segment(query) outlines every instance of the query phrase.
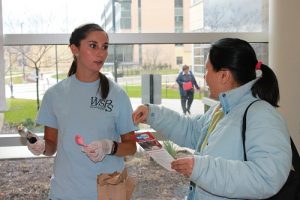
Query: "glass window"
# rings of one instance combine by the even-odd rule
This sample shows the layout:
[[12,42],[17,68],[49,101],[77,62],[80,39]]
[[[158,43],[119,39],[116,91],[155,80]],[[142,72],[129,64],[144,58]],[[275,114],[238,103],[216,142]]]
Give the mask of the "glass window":
[[[177,74],[183,64],[189,65],[199,81],[204,85],[203,77],[205,70],[205,60],[210,44],[192,44],[194,45],[183,44],[182,48],[175,47],[174,44],[146,44],[144,45],[110,45],[109,50],[109,55],[102,70],[105,71],[112,71],[117,70],[118,78],[121,83],[124,83],[127,78],[132,79],[132,75],[136,75],[136,80],[133,84],[140,84],[140,75],[146,73],[153,72],[167,75],[169,81],[174,81]],[[43,93],[46,89],[60,80],[66,78],[73,58],[68,45],[33,45],[29,46],[5,46],[5,80],[7,86],[13,85],[13,93],[17,98],[28,94],[24,88],[23,84],[34,83],[38,77],[41,85],[39,89]],[[252,43],[259,59],[268,64],[268,45],[264,43]],[[36,97],[36,87],[33,85],[30,90],[33,96]],[[114,59],[113,52],[116,52],[116,62]],[[7,88],[7,92],[11,92],[11,88]]]
[[176,64],[179,65],[183,64],[183,58],[179,56],[177,57],[176,58]]
[[201,48],[196,48],[195,46],[194,50],[194,54],[197,55],[203,55],[203,49]]
[[175,7],[181,7],[182,9],[183,5],[183,0],[175,0]]
[[[54,0],[50,1],[28,0],[2,0],[3,16],[3,25],[4,33],[69,33],[80,24],[91,22],[98,23],[108,31],[112,30],[113,21],[115,20],[116,28],[118,32],[168,32],[178,32],[179,28],[174,28],[174,24],[178,27],[177,23],[184,21],[184,26],[180,32],[263,32],[268,31],[268,0],[231,0],[223,1],[215,0],[185,1],[181,0],[167,1],[160,1],[158,6],[151,0],[87,0],[84,4],[80,3],[76,3],[72,0]],[[111,16],[115,13],[114,17]]]
[[34,0],[2,0],[3,18],[3,27],[4,33],[70,33],[73,29],[79,25],[84,23],[91,22],[100,23],[101,16],[103,12],[104,2],[100,0],[89,0],[84,3],[80,3],[69,0],[48,0],[44,1]]
[[[111,57],[116,49],[116,62],[109,63],[107,60],[102,70],[112,77],[116,76],[118,83],[128,94],[133,99],[141,97],[141,75],[148,73],[162,74],[161,84],[162,98],[178,98],[174,100],[180,105],[180,98],[178,90],[178,86],[175,81],[179,71],[181,70],[183,64],[187,64],[194,73],[197,82],[201,88],[201,93],[195,94],[195,99],[199,100],[205,92],[206,87],[203,74],[205,74],[204,59],[210,44],[184,44],[180,47],[177,47],[173,44],[146,44],[138,45],[134,45],[111,45],[109,55]],[[43,95],[47,89],[61,80],[67,77],[67,73],[73,58],[67,45],[39,45],[29,46],[5,46],[5,83],[7,101],[12,102],[12,101],[26,98],[32,102],[29,109],[33,111],[37,110],[37,97],[41,101]],[[36,112],[31,114],[20,109],[21,105],[20,103],[18,109],[12,111],[21,116],[25,116],[23,125],[24,124],[32,130],[39,132],[43,131],[41,127],[34,127],[34,120],[36,116]],[[264,43],[254,43],[253,45],[260,59],[263,59],[266,64],[268,54],[268,45]],[[140,198],[159,199],[159,195],[155,196],[150,196],[153,194],[145,194]],[[200,114],[202,109],[192,109],[193,114]],[[178,199],[183,199],[186,194],[181,192],[182,197]],[[143,194],[143,189],[139,188],[138,192]],[[140,180],[143,184],[148,180]],[[170,196],[175,192],[170,191]],[[195,102],[198,108],[200,104]],[[158,187],[163,187],[163,185],[158,185]],[[36,63],[31,61],[39,61]]]
[[205,32],[241,32],[245,31],[248,32],[256,32],[267,31],[268,23],[268,5],[268,0],[243,0],[245,1],[233,0],[222,1],[212,0],[205,0],[203,4],[203,15],[204,17],[202,30]]
[[131,27],[131,22],[130,18],[123,18],[122,20],[121,18],[120,24],[120,28],[123,29],[130,29]]
[[175,16],[183,16],[183,9],[181,8],[175,8]]
[[204,64],[203,59],[203,57],[194,57],[194,64],[197,65],[201,65],[202,64],[203,65]]
[[[137,34],[144,44],[139,44],[131,41],[137,38],[129,39],[120,34],[112,34],[112,42],[118,45],[109,45],[109,55],[102,70],[116,77],[119,84],[130,95],[128,87],[141,88],[141,75],[148,73],[162,74],[162,87],[164,87],[163,98],[174,98],[173,94],[180,98],[175,80],[183,64],[187,64],[194,73],[195,77],[201,88],[205,88],[204,74],[205,70],[204,62],[208,52],[209,46],[208,41],[199,40],[186,42],[180,39],[185,38],[195,38],[195,34],[168,34],[174,32],[206,32],[231,31],[236,32],[243,31],[267,31],[263,28],[268,26],[267,11],[265,6],[266,0],[246,0],[242,1],[234,0],[223,1],[215,0],[187,0],[159,1],[159,7],[151,0],[88,0],[83,4],[68,0],[41,1],[37,0],[2,0],[4,34],[18,33],[55,33],[50,35],[45,35],[42,41],[51,42],[56,37],[56,33],[70,33],[74,28],[83,23],[92,22],[98,23],[108,32],[128,33],[133,32],[146,33],[150,32],[155,34]],[[4,53],[5,65],[4,73],[6,92],[6,97],[35,99],[42,96],[48,88],[67,77],[73,58],[68,45],[22,45],[21,44],[28,44],[27,37],[22,35],[16,41],[23,40],[20,45],[12,42],[10,35],[4,35]],[[268,63],[268,44],[266,43],[252,43],[259,57],[264,63]],[[220,22],[210,14],[217,10],[216,15],[224,17]],[[230,17],[233,12],[237,12],[236,22],[232,22]],[[249,19],[254,10],[258,15],[253,19]],[[180,199],[184,199],[185,193],[180,193]],[[141,98],[141,93],[131,97]],[[220,35],[211,37],[206,40],[212,40]],[[153,199],[157,199],[159,195],[155,193]],[[197,38],[207,37],[203,34],[199,37],[196,33]],[[120,42],[114,42],[120,38],[124,39]],[[202,98],[199,93],[195,98]],[[213,6],[217,1],[220,5]],[[149,194],[141,198],[148,198]],[[231,8],[232,4],[238,4]],[[241,11],[235,11],[241,7]],[[28,118],[28,112],[24,115]],[[169,33],[167,34],[156,34],[157,33]],[[149,42],[149,38],[154,41]],[[239,18],[241,22],[237,23]],[[114,9],[115,15],[112,14]]]
[[110,45],[109,50],[109,55],[106,61],[106,63],[111,63],[108,65],[113,65],[114,61],[114,52],[116,52],[117,56],[117,62],[120,63],[125,62],[129,62],[127,63],[133,62],[133,58],[134,54],[133,49],[133,45]]
[[183,22],[183,16],[175,16],[175,22],[178,23],[176,22],[181,23]]

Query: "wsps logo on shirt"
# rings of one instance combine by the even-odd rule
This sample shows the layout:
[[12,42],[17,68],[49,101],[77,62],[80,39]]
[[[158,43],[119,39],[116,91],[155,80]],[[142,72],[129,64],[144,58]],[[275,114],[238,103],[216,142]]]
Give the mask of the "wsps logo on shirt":
[[91,97],[91,102],[90,107],[93,108],[97,108],[103,110],[105,110],[107,112],[111,112],[113,108],[112,100],[106,99],[100,99],[96,97]]

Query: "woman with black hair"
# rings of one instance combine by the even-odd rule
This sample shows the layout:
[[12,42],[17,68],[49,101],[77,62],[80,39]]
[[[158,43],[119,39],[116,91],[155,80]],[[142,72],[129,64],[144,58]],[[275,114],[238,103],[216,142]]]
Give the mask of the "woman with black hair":
[[[255,52],[249,43],[243,40],[232,38],[223,38],[212,44],[206,62],[206,70],[205,79],[209,88],[211,98],[218,100],[219,104],[212,107],[204,114],[192,118],[183,116],[162,106],[152,105],[141,105],[133,113],[133,119],[135,123],[143,122],[150,124],[152,128],[158,131],[180,146],[191,148],[195,150],[195,154],[191,157],[181,158],[173,161],[171,167],[178,172],[188,177],[191,181],[188,199],[218,200],[223,199],[264,199],[272,196],[279,191],[287,179],[292,165],[292,157],[290,139],[286,123],[277,110],[279,98],[279,91],[277,79],[272,70],[256,58]],[[257,100],[249,109],[247,116],[247,124],[245,144],[245,153],[248,159],[244,161],[244,154],[242,134],[242,119],[247,106]],[[257,71],[261,72],[260,76],[255,75]]]
[[[31,152],[36,155],[43,154],[49,156],[56,154],[54,164],[54,171],[51,179],[49,199],[53,200],[80,200],[97,199],[97,175],[102,174],[109,174],[117,172],[122,173],[125,167],[124,156],[136,153],[136,143],[133,136],[134,132],[137,128],[133,123],[131,117],[132,109],[130,101],[124,90],[114,82],[100,72],[108,55],[108,49],[109,41],[107,33],[97,24],[85,24],[75,29],[71,34],[69,46],[74,57],[74,59],[68,74],[68,78],[63,80],[51,88],[45,93],[37,119],[37,124],[44,125],[44,139],[34,136],[39,140],[33,144],[28,143],[28,147]],[[101,186],[100,190],[105,187]]]

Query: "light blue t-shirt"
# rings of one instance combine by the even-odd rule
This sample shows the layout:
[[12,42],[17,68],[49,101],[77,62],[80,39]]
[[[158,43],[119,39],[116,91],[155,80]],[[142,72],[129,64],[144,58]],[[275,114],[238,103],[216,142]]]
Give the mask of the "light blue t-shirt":
[[57,152],[54,165],[54,172],[51,181],[49,198],[53,200],[59,199],[68,200],[92,200],[97,199],[96,186],[96,176],[101,173],[112,173],[116,171],[122,171],[125,165],[123,157],[111,156],[107,155],[102,162],[95,163],[88,158],[86,154],[81,151],[81,147],[75,143],[75,135],[80,134],[84,139],[85,144],[96,140],[107,139],[120,141],[120,135],[137,130],[132,120],[132,107],[129,98],[123,89],[111,80],[109,80],[110,91],[107,99],[102,99],[98,92],[99,84],[99,80],[89,83],[79,81],[74,75],[60,82],[45,92],[36,123],[58,129],[58,137]]

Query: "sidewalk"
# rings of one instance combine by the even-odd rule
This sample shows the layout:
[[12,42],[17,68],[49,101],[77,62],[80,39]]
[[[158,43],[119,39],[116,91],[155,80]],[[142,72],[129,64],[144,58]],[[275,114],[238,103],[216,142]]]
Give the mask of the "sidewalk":
[[[160,105],[162,105],[177,112],[182,113],[183,113],[182,111],[180,99],[162,99],[162,101]],[[191,107],[191,113],[192,115],[196,114],[200,114],[204,113],[204,105],[201,100],[195,99],[194,100]],[[142,104],[141,98],[130,98],[133,109],[135,110],[137,107],[138,106]]]

